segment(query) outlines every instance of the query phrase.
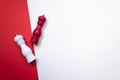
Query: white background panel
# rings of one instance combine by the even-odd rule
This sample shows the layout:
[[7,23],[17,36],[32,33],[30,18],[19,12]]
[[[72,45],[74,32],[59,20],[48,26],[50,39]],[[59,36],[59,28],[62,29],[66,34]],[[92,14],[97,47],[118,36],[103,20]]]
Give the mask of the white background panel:
[[39,78],[41,80],[120,80],[120,4],[120,0],[28,0],[29,11],[31,24],[32,31],[34,30],[37,24],[37,19],[39,15],[45,14],[47,21],[43,29],[43,34],[38,45],[33,47],[35,47],[35,53],[37,57],[38,61],[37,62],[37,66]]

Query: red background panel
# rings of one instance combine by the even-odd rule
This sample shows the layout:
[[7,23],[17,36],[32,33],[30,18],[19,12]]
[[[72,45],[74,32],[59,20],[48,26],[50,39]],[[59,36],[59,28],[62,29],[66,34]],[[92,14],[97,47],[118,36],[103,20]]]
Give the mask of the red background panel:
[[32,64],[28,64],[26,60],[22,54],[19,46],[14,42],[14,38],[15,34],[22,34],[24,37],[28,45],[33,49],[32,45],[30,44],[30,40],[32,33],[31,35],[31,30],[29,16],[28,12],[27,1],[25,0],[0,0],[0,80],[38,80],[37,70],[36,68],[36,64],[34,63]]

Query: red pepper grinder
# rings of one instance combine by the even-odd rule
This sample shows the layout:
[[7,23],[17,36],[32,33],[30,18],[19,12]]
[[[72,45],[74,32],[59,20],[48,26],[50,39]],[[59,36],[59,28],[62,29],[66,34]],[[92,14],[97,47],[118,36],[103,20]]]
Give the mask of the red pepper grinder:
[[38,19],[37,26],[33,32],[33,33],[32,37],[30,41],[32,44],[36,44],[37,45],[40,37],[42,33],[42,28],[46,20],[45,16],[43,15],[41,16],[39,16]]

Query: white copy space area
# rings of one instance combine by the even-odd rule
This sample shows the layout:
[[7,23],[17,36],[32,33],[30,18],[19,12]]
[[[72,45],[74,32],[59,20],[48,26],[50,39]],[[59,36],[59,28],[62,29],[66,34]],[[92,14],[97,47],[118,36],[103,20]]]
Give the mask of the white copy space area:
[[46,18],[47,18],[47,22],[44,27],[43,31],[43,35],[42,38],[37,46],[35,46],[35,53],[38,59],[37,66],[39,77],[40,80],[120,80],[120,4],[120,0],[28,0],[29,11],[31,24],[32,28],[32,32],[36,27],[37,23],[37,19],[39,15],[45,14]]

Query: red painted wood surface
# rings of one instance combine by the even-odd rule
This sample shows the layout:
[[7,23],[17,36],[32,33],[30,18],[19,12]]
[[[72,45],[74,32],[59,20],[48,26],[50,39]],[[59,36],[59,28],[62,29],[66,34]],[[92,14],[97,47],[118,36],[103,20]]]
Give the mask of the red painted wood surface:
[[26,60],[22,54],[19,46],[14,42],[14,38],[15,34],[19,34],[23,35],[27,43],[27,45],[33,49],[33,47],[30,42],[29,43],[32,34],[31,31],[29,16],[28,11],[27,0],[0,0],[0,80],[38,80],[37,70],[36,67],[36,63],[28,64]]

